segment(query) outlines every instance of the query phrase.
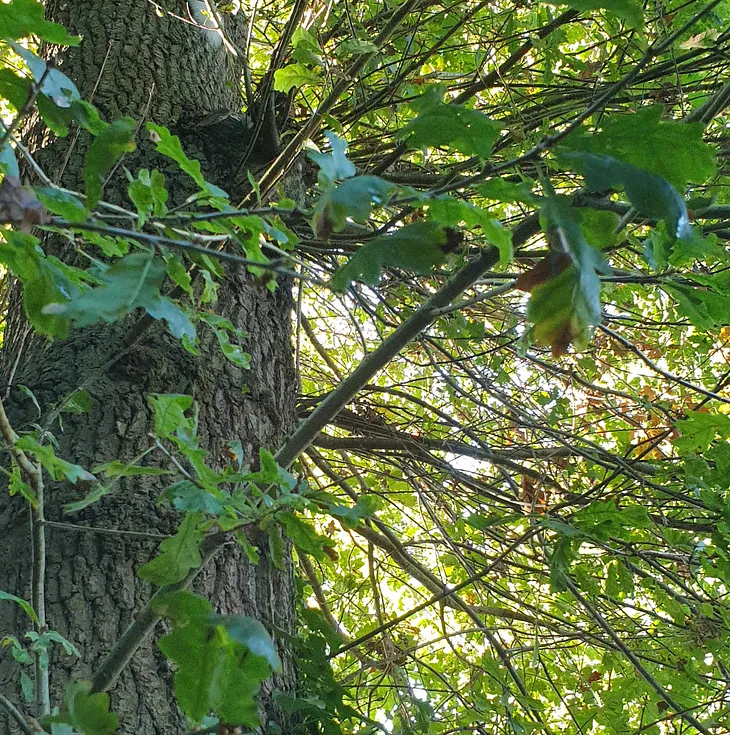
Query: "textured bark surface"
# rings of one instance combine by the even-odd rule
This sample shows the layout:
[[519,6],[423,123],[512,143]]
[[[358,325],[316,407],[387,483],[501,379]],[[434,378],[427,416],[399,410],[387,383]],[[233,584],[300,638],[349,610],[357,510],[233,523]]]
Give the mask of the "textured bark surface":
[[[151,414],[145,397],[154,392],[193,394],[200,405],[200,439],[215,465],[223,464],[226,441],[240,437],[248,460],[255,461],[260,446],[276,448],[293,425],[296,385],[290,339],[291,298],[289,284],[282,284],[273,296],[244,273],[236,272],[222,285],[217,310],[250,334],[242,347],[252,355],[251,370],[244,372],[225,361],[211,336],[202,335],[202,357],[193,358],[155,324],[130,351],[123,348],[136,320],[73,331],[67,340],[48,343],[27,334],[19,308],[10,314],[2,362],[4,379],[13,374],[7,405],[17,430],[38,419],[34,408],[16,385],[28,385],[44,410],[92,377],[87,387],[95,402],[91,414],[64,415],[63,430],[53,424],[61,456],[89,468],[114,458],[132,458],[150,445]],[[48,15],[85,38],[80,47],[62,53],[60,68],[76,82],[84,99],[92,98],[108,121],[122,114],[152,120],[175,130],[220,109],[240,111],[235,59],[209,33],[185,21],[191,17],[186,2],[162,3],[170,14],[160,17],[149,0],[89,0],[69,3],[48,0]],[[88,678],[153,590],[135,577],[136,569],[156,552],[156,541],[101,533],[48,528],[48,623],[81,649],[81,662],[54,654],[51,693],[57,697],[69,675]],[[262,559],[258,566],[251,566],[236,547],[228,546],[200,576],[196,587],[210,596],[216,609],[224,613],[246,613],[284,630],[292,630],[294,613],[293,569],[275,570],[261,542]],[[46,518],[108,529],[172,533],[180,519],[176,513],[156,503],[163,484],[145,477],[120,481],[113,494],[73,517],[63,516],[59,506],[84,494],[68,483],[48,487]],[[112,691],[112,707],[121,715],[121,732],[146,734],[181,733],[186,728],[171,695],[169,667],[152,641],[139,651]],[[28,512],[21,499],[0,494],[0,589],[30,598],[30,547]],[[82,189],[83,156],[88,145],[83,135],[73,144],[73,135],[59,141],[35,141],[37,157],[47,172],[69,188]],[[172,198],[180,202],[190,191],[188,180],[144,143],[123,164],[132,170],[157,167],[165,172]],[[10,604],[0,605],[0,637],[8,633],[21,636],[29,625]],[[0,689],[7,692],[17,672],[6,651],[0,653]],[[272,684],[290,692],[295,681],[288,651],[281,649],[285,672]],[[110,185],[104,198],[122,201],[126,182],[122,171]],[[226,188],[226,171],[216,171],[214,163],[203,164],[212,181]],[[233,38],[242,31],[243,18],[231,18],[228,31]],[[270,717],[275,717],[267,688],[262,699]],[[0,732],[13,731],[0,712]]]

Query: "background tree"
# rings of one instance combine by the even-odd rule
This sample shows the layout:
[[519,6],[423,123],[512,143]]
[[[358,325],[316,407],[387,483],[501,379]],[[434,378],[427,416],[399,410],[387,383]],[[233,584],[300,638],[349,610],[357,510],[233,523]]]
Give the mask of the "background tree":
[[[0,192],[7,227],[0,257],[24,291],[11,294],[4,337],[7,383],[1,418],[10,491],[1,516],[12,551],[0,568],[0,630],[13,626],[1,675],[19,683],[0,703],[15,728],[60,699],[68,671],[93,683],[68,687],[53,731],[112,732],[116,722],[96,693],[108,689],[128,731],[183,732],[186,724],[168,700],[169,664],[145,638],[162,616],[169,621],[159,649],[174,664],[176,701],[194,726],[257,725],[322,732],[728,732],[728,319],[726,162],[727,10],[722,2],[657,5],[576,0],[568,8],[470,2],[201,4],[157,7],[126,3],[70,11],[48,5],[49,17],[86,36],[79,46],[42,20],[35,3],[17,1],[1,7],[5,35],[55,44],[41,49],[79,88],[17,43],[8,45],[0,89],[12,109],[1,155],[11,177],[20,158],[33,192],[6,176]],[[300,572],[297,625],[293,625],[290,543]],[[35,108],[44,122],[27,130],[28,149],[14,135]],[[50,232],[41,255],[26,232],[35,224]],[[44,649],[53,643],[52,690],[46,694]],[[301,382],[298,427],[292,419],[296,374]],[[294,355],[290,360],[288,312],[294,302]],[[32,532],[20,521],[32,505]],[[109,124],[80,99],[91,98]]]
[[[135,317],[73,331],[68,338],[49,343],[46,335],[29,332],[20,298],[10,300],[3,352],[9,419],[20,430],[35,422],[55,433],[57,454],[90,468],[116,458],[128,462],[149,452],[153,409],[147,400],[155,393],[194,394],[198,408],[198,434],[213,467],[229,461],[227,442],[235,437],[247,462],[257,457],[259,446],[275,447],[293,426],[296,387],[290,342],[291,299],[286,285],[273,293],[239,270],[220,283],[216,310],[235,328],[229,348],[237,351],[234,361],[225,358],[213,332],[202,334],[195,358],[155,323]],[[205,139],[226,124],[225,114],[239,113],[244,102],[239,88],[244,58],[232,55],[216,34],[203,28],[184,1],[157,13],[148,2],[96,3],[46,3],[46,16],[84,39],[81,44],[59,52],[50,46],[45,55],[78,84],[79,97],[91,100],[106,121],[131,116],[137,119],[130,131],[120,128],[114,135],[130,138],[146,122],[162,124],[181,133],[197,155],[208,178],[235,193],[230,163],[206,154]],[[136,474],[113,481],[113,493],[69,519],[61,506],[84,496],[83,482],[48,487],[45,515],[47,520],[121,531],[125,533],[84,533],[75,528],[51,527],[46,532],[46,617],[61,634],[81,650],[81,663],[60,655],[57,667],[75,666],[75,675],[89,679],[149,597],[149,584],[135,582],[136,569],[152,556],[162,534],[175,532],[180,515],[158,505],[158,497],[169,478]],[[244,612],[290,631],[295,610],[290,565],[275,571],[267,555],[254,567],[234,544],[208,566],[199,583],[220,613]],[[185,725],[168,690],[169,667],[154,646],[147,644],[114,686],[114,706],[128,732],[181,732]],[[108,202],[128,205],[126,170],[157,169],[163,173],[168,207],[180,206],[198,187],[175,163],[161,158],[142,127],[136,151],[127,150],[119,164],[99,172]],[[85,161],[89,160],[90,135],[71,134],[58,141],[38,132],[29,146],[38,163],[57,185],[84,191]],[[3,505],[4,561],[0,589],[23,594],[29,589],[31,565],[26,502],[6,496]],[[246,24],[242,14],[227,16],[226,33],[230,43],[245,44]],[[29,387],[45,411],[62,410],[63,431],[57,431],[48,412],[39,417],[29,396],[16,390],[18,383]],[[3,605],[1,630],[23,632],[26,626],[15,607]],[[83,387],[88,393],[90,411],[66,412],[61,403]],[[74,261],[67,237],[49,242],[47,250]],[[119,286],[119,296],[126,299],[136,283]],[[245,332],[250,357],[237,345]],[[281,685],[292,687],[289,663]],[[56,697],[63,691],[63,678],[56,676]],[[130,220],[112,215],[114,225]],[[146,465],[160,464],[152,459],[139,460]]]

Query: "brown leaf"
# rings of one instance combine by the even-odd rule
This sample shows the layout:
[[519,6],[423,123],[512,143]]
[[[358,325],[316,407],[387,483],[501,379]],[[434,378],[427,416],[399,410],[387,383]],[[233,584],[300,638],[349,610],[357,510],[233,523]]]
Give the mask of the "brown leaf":
[[559,357],[568,353],[568,348],[572,342],[576,335],[573,327],[572,320],[564,323],[558,328],[552,332],[550,339],[551,352],[554,357]]
[[530,292],[538,286],[543,284],[559,275],[571,264],[571,258],[567,254],[550,251],[539,263],[530,270],[519,276],[515,283],[515,288],[523,291]]
[[334,231],[334,221],[331,216],[328,205],[316,211],[312,226],[313,230],[317,238],[327,241]]
[[41,203],[30,190],[23,187],[21,182],[17,177],[6,175],[0,185],[0,220],[18,227],[24,232],[30,232],[33,226],[51,223],[51,218]]
[[524,506],[527,513],[539,513],[543,514],[547,512],[550,500],[549,492],[541,482],[538,486],[538,482],[524,475],[522,477],[519,499]]

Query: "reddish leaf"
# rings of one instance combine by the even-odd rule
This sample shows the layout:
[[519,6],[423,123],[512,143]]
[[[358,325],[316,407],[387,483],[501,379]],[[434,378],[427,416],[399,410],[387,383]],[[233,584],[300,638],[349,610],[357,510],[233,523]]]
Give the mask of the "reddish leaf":
[[550,251],[538,264],[531,269],[520,276],[515,283],[515,288],[527,292],[531,292],[536,287],[543,284],[562,273],[571,263],[571,258],[567,254]]

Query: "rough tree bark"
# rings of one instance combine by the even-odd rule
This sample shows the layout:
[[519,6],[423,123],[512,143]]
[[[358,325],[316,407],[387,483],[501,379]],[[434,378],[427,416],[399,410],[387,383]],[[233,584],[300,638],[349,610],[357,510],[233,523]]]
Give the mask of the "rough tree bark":
[[[211,340],[203,340],[201,357],[192,358],[155,324],[130,351],[124,347],[135,320],[73,331],[68,339],[51,343],[28,334],[19,304],[14,304],[8,317],[2,360],[4,381],[13,376],[6,403],[18,431],[37,419],[34,409],[16,385],[28,385],[45,411],[91,376],[96,376],[88,388],[95,402],[91,414],[64,416],[63,429],[53,424],[59,455],[88,468],[113,458],[132,458],[148,446],[151,416],[146,397],[155,392],[193,394],[200,406],[200,439],[214,463],[222,463],[226,440],[241,438],[248,460],[255,461],[260,446],[276,448],[293,425],[296,384],[290,340],[291,290],[283,283],[273,295],[242,272],[231,273],[221,289],[218,310],[251,335],[243,348],[252,354],[252,370],[244,372],[227,363]],[[48,0],[47,15],[85,38],[79,48],[61,51],[60,69],[76,82],[84,99],[92,99],[108,121],[122,115],[156,121],[179,133],[214,111],[242,109],[239,90],[240,64],[211,34],[188,22],[190,9],[184,0],[171,0],[158,6],[145,0]],[[134,576],[137,568],[156,552],[155,540],[48,527],[48,623],[82,650],[80,662],[54,654],[51,692],[57,699],[68,676],[87,678],[123,632],[152,590]],[[269,561],[264,543],[259,566],[249,564],[236,547],[226,547],[195,583],[222,613],[246,613],[284,630],[292,630],[294,617],[294,586],[291,566],[279,571]],[[185,731],[184,722],[170,695],[170,670],[152,641],[139,651],[112,690],[112,707],[120,714],[123,732],[166,735]],[[62,516],[59,506],[80,496],[76,487],[60,484],[48,488],[46,518],[111,529],[172,533],[179,519],[170,509],[156,507],[161,484],[134,477],[120,484],[113,494],[73,517]],[[30,598],[30,545],[28,511],[20,499],[0,494],[0,589]],[[67,187],[83,190],[83,159],[88,143],[82,135],[73,145],[73,135],[60,141],[34,140],[34,152],[46,171]],[[155,154],[141,127],[139,150],[123,160],[128,169],[159,167],[165,173],[171,197],[180,202],[190,191],[187,178]],[[291,691],[295,683],[291,657],[281,649],[284,671],[261,695],[267,717],[278,717],[270,696],[272,686]],[[9,633],[21,636],[28,626],[11,604],[0,605],[0,636]],[[208,178],[224,188],[231,184],[205,153],[205,145],[198,146]],[[0,690],[7,692],[15,670],[7,655],[0,652]],[[108,186],[105,198],[123,200],[125,185],[123,172]],[[242,38],[245,19],[231,17],[227,31],[233,40]],[[14,731],[0,713],[0,732]]]

